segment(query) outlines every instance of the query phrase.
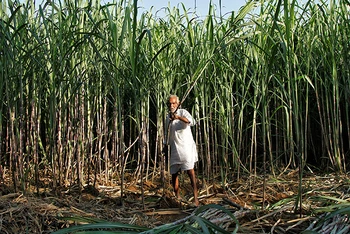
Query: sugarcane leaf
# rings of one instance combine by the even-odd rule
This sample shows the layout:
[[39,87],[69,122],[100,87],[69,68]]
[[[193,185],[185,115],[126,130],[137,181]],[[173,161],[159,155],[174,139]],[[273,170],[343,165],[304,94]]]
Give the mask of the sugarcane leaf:
[[189,231],[191,233],[195,234],[199,234],[203,233],[202,231],[188,224],[184,224],[183,228],[183,232],[185,231]]
[[207,230],[213,230],[214,234],[216,232],[224,234],[230,234],[230,232],[229,232],[217,225],[204,218],[200,217],[196,217],[199,219],[196,219],[198,223],[200,219],[201,220],[202,225],[206,227],[206,230],[203,229],[204,234],[205,233],[210,233],[205,231]]
[[315,200],[319,199],[322,200],[322,199],[326,200],[330,200],[342,203],[347,203],[345,204],[349,205],[349,202],[346,200],[335,197],[327,196],[312,196],[314,197],[310,197],[310,199],[317,199]]
[[335,217],[334,216],[341,214],[342,215],[346,214],[344,215],[350,215],[350,206],[348,203],[347,206],[348,207],[342,208],[332,212],[324,217],[324,221],[325,220]]
[[74,226],[56,231],[57,232],[53,232],[53,234],[62,234],[80,231],[87,231],[91,229],[119,229],[128,230],[124,232],[127,233],[125,232],[133,233],[137,233],[141,231],[149,230],[149,228],[143,227],[128,224],[116,223],[104,222],[101,222],[97,223],[89,224]]
[[195,212],[196,215],[200,215],[199,214],[207,209],[212,208],[220,210],[224,212],[231,217],[236,224],[239,225],[239,222],[238,221],[232,212],[226,209],[222,206],[215,204],[209,204],[202,206],[196,209]]
[[200,226],[203,231],[203,233],[209,233],[209,230],[207,226],[202,218],[197,216],[193,216],[192,219]]

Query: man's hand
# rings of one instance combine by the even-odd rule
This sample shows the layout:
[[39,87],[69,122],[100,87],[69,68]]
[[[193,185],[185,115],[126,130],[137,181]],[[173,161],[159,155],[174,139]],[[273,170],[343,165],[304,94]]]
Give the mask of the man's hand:
[[170,113],[170,116],[169,117],[171,121],[178,119],[179,120],[185,123],[189,124],[191,122],[185,117],[180,116],[175,113]]
[[170,120],[173,120],[178,119],[178,115],[175,114],[177,113],[170,113]]

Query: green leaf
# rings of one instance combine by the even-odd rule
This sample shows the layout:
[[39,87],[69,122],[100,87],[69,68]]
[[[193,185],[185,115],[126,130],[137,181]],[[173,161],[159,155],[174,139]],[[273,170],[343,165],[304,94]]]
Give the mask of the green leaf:
[[302,231],[301,234],[320,234],[318,232],[310,230],[304,230],[306,231]]
[[230,216],[237,225],[239,225],[239,223],[235,216],[234,217],[233,213],[226,209],[222,206],[215,204],[208,204],[203,206],[202,206],[196,209],[198,210],[195,210],[195,214],[197,215],[206,210],[206,209],[213,208],[220,210],[224,212]]
[[117,223],[103,222],[99,222],[101,223],[97,223],[82,225],[74,226],[64,229],[54,232],[52,233],[55,234],[63,234],[80,231],[87,231],[93,229],[119,229],[119,230],[124,232],[125,233],[137,233],[141,231],[148,230],[149,230],[149,228],[132,225],[128,224]]

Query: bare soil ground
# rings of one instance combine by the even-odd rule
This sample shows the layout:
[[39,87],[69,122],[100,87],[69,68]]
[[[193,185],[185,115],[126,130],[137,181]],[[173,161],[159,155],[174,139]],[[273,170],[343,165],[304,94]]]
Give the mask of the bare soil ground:
[[[63,219],[69,217],[80,217],[132,224],[153,228],[162,224],[174,222],[191,214],[195,209],[191,207],[192,195],[192,188],[186,174],[182,174],[180,180],[183,201],[179,201],[174,198],[171,186],[168,179],[164,191],[158,179],[149,179],[142,182],[128,178],[124,187],[124,195],[121,199],[121,186],[112,184],[108,186],[96,185],[86,185],[80,188],[76,185],[61,188],[53,191],[48,188],[43,188],[25,193],[15,191],[8,177],[0,183],[0,233],[48,233],[84,222],[75,222]],[[317,208],[328,207],[332,203],[331,199],[318,199],[322,197],[330,197],[350,202],[350,181],[349,174],[340,175],[332,174],[323,175],[309,174],[303,178],[302,199],[302,208],[296,206],[296,199],[298,192],[298,171],[291,171],[283,175],[266,178],[265,187],[263,177],[253,177],[241,178],[237,181],[229,181],[223,186],[218,182],[205,183],[202,179],[198,179],[200,201],[201,205],[210,204],[219,204],[232,211],[246,211],[237,217],[240,224],[239,233],[299,233],[309,227],[312,222],[316,220]]]

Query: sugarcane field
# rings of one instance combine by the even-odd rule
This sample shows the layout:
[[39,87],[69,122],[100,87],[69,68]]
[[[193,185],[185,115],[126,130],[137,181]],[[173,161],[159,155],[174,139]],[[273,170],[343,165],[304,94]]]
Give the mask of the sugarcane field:
[[183,3],[158,9],[145,9],[138,0],[87,1],[77,0],[2,0],[0,6],[0,233],[51,233],[55,234],[78,233],[238,233],[313,234],[350,233],[350,143],[350,0],[248,0],[237,10],[223,9],[221,0],[208,2],[208,12],[203,15]]

